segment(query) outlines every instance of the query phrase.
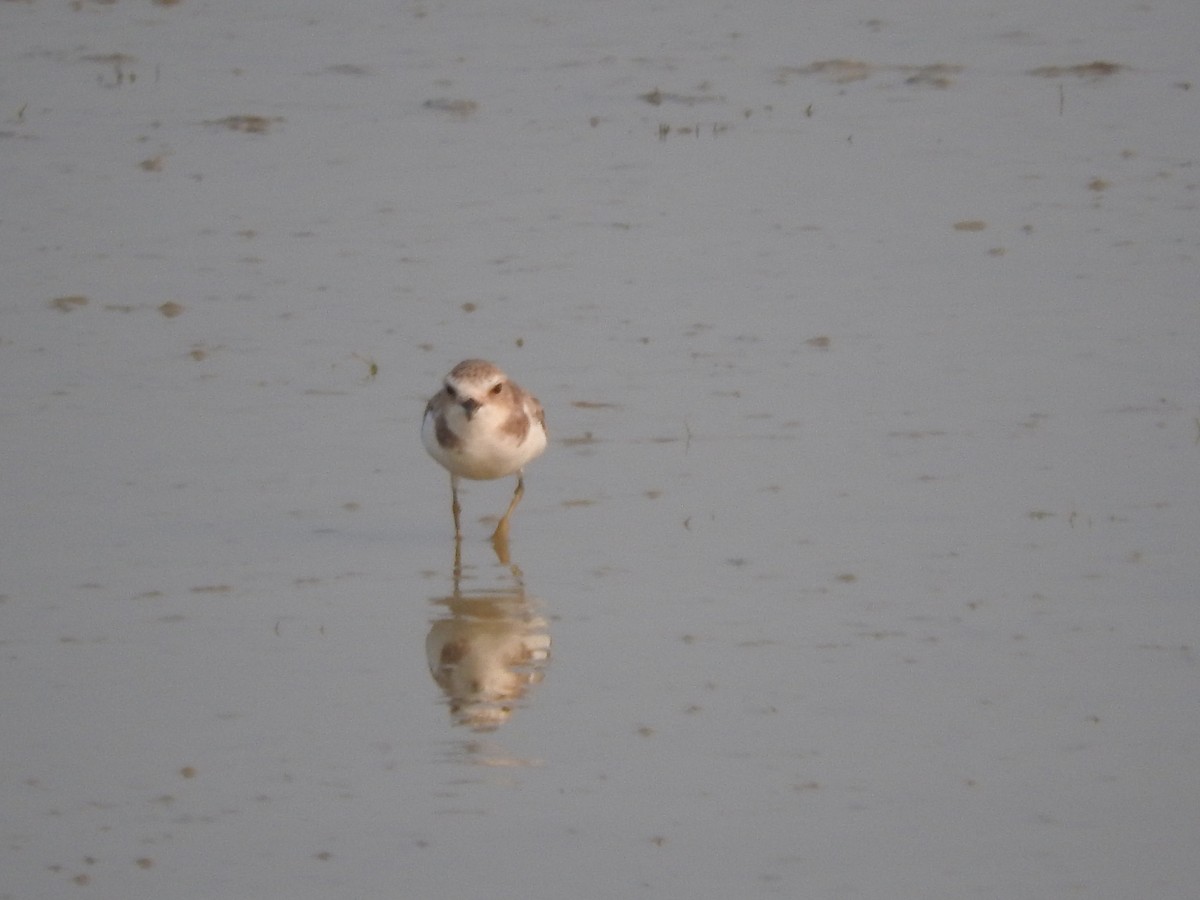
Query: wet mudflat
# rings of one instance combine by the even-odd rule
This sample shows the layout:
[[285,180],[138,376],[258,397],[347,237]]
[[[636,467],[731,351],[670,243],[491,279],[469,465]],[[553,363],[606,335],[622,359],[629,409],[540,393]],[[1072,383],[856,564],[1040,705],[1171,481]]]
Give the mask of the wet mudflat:
[[[0,898],[328,896],[1050,898],[1190,897],[1199,876],[1198,561],[1200,444],[1196,27],[1189,3],[1090,5],[1086,20],[1030,2],[994,9],[912,4],[730,7],[697,3],[488,5],[32,1],[0,4],[0,764]],[[551,436],[502,548],[487,540],[512,480],[466,486],[462,545],[454,543],[447,476],[420,447],[420,411],[450,365],[469,355],[494,359],[544,403]]]

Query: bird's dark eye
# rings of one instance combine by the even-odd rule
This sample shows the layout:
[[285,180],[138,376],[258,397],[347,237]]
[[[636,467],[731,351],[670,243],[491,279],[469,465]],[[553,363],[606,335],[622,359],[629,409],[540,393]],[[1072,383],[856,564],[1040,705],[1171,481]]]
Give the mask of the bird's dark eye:
[[495,384],[490,391],[491,394],[496,395],[500,394],[503,388],[503,382]]
[[450,385],[448,383],[445,387],[445,392],[447,395],[452,397],[456,395],[454,388]]

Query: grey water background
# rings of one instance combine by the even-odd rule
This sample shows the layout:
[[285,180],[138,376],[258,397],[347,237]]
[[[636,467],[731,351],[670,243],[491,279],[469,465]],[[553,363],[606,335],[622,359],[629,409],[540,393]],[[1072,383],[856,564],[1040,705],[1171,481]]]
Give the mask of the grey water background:
[[[264,3],[2,3],[0,11],[0,697],[0,897],[416,896],[1191,897],[1199,872],[1194,846],[1200,818],[1196,536],[1200,533],[1195,16],[1188,3],[631,4]],[[512,483],[470,485],[457,568],[446,479],[417,439],[422,404],[454,361],[492,357],[546,404],[552,446],[531,468],[504,564],[486,539]],[[506,688],[487,721],[463,718],[436,653],[450,645]]]

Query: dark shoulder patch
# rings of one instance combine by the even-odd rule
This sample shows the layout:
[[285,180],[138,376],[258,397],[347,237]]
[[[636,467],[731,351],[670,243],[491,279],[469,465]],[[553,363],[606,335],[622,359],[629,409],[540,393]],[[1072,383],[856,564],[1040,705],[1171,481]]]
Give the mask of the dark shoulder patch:
[[437,417],[435,420],[435,433],[438,444],[443,448],[448,450],[452,450],[458,447],[461,442],[442,417]]

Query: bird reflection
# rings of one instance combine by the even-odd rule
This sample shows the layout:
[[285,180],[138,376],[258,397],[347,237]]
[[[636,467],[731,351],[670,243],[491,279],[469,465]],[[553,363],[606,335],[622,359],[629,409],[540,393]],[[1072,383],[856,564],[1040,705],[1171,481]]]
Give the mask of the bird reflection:
[[507,541],[492,542],[498,559],[499,584],[464,591],[461,584],[478,575],[463,575],[461,538],[455,541],[452,595],[432,598],[431,603],[446,608],[443,616],[434,620],[426,639],[426,650],[431,676],[445,694],[453,722],[479,732],[492,731],[506,723],[532,686],[541,681],[549,658],[550,638],[546,620],[537,613],[527,595],[522,571],[510,562]]

